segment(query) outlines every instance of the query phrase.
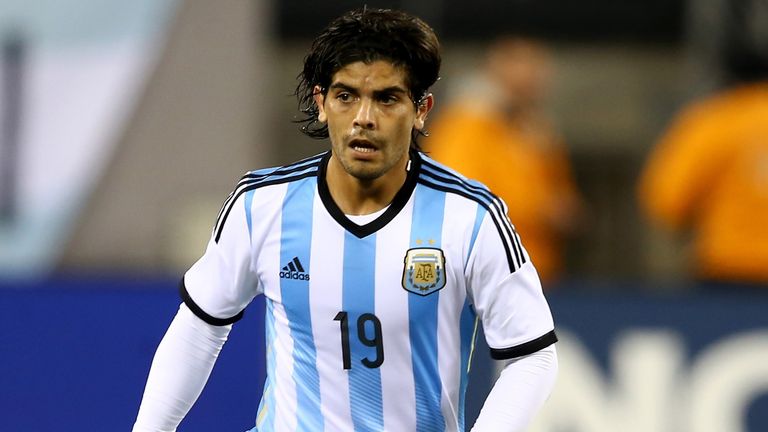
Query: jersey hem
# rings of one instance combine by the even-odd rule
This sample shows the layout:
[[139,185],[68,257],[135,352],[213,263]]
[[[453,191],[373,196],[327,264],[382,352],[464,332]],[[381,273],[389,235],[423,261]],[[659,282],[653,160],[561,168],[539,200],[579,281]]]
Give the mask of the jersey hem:
[[531,354],[557,342],[558,340],[554,330],[552,330],[544,335],[528,342],[512,347],[500,349],[491,348],[491,357],[496,360],[504,360],[516,358]]
[[208,324],[215,326],[224,326],[235,323],[243,317],[244,311],[241,311],[233,317],[227,318],[217,318],[208,314],[199,307],[190,296],[185,285],[184,278],[182,278],[180,282],[179,289],[180,297],[187,306],[194,314],[196,316]]

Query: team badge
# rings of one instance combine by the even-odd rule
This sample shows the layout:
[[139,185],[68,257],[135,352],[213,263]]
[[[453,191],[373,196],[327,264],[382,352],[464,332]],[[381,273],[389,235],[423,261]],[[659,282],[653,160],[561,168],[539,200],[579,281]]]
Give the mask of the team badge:
[[408,250],[404,259],[404,267],[402,281],[402,286],[408,291],[423,296],[431,294],[443,288],[446,283],[445,258],[442,250],[435,248],[413,248]]

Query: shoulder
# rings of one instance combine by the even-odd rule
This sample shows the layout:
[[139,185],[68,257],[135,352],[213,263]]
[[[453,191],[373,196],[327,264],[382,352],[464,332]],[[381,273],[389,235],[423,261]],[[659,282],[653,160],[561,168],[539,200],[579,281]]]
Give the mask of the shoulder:
[[473,201],[485,207],[494,202],[499,200],[497,196],[485,185],[478,181],[467,177],[455,170],[421,153],[421,166],[418,179],[419,184],[450,194],[456,195],[468,200]]
[[[279,197],[281,193],[281,186],[304,179],[318,176],[321,163],[327,152],[281,166],[259,169],[245,173],[225,200],[217,217],[214,230],[216,242],[220,237],[224,226],[234,207],[244,208],[246,212],[234,212],[243,215],[249,215],[253,206],[261,210],[272,208],[279,209],[282,204],[280,200],[275,198]],[[246,222],[250,220],[246,217]]]
[[247,172],[240,179],[236,186],[227,199],[227,202],[233,203],[248,193],[268,193],[269,190],[308,178],[317,177],[324,158],[329,153],[325,152],[320,154],[300,160],[290,164],[276,167],[265,168]]
[[293,163],[281,166],[260,169],[247,172],[241,178],[236,188],[236,190],[246,187],[253,189],[276,184],[286,183],[299,180],[308,177],[317,176],[321,162],[326,153],[322,153],[317,155],[300,160]]
[[684,119],[694,119],[702,121],[709,120],[714,120],[719,124],[723,124],[723,118],[728,117],[741,112],[753,101],[763,99],[765,94],[765,88],[755,85],[743,85],[721,90],[708,95],[701,96],[690,101],[680,110],[681,114]]
[[507,215],[507,205],[481,182],[470,179],[454,170],[422,154],[421,166],[418,181],[420,185],[443,192],[452,198],[453,204],[449,213],[452,220],[459,220],[457,227],[463,223],[467,229],[471,228],[472,244],[478,238],[479,232],[484,230],[494,234],[490,237],[485,237],[489,242],[492,237],[495,245],[499,247],[500,256],[507,259],[509,271],[513,272],[525,263],[527,258],[519,239]]
[[237,184],[230,194],[226,201],[232,204],[247,193],[267,189],[271,186],[283,185],[310,177],[317,177],[323,158],[328,154],[326,152],[286,165],[275,167],[265,168],[247,172],[242,176]]

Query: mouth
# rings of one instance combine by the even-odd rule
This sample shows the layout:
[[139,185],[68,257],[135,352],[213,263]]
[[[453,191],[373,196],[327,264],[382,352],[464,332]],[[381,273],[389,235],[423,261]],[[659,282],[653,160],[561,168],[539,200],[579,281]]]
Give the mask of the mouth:
[[377,146],[372,142],[365,139],[354,139],[349,143],[349,147],[356,152],[369,154],[378,151]]

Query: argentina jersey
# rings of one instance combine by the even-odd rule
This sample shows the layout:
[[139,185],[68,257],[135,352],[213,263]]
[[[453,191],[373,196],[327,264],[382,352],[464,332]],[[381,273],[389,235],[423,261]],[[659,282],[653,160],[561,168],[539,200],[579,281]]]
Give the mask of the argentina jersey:
[[286,166],[251,172],[243,177],[222,208],[205,253],[186,273],[181,288],[183,299],[196,315],[214,326],[236,322],[255,295],[265,295],[267,376],[254,431],[464,431],[464,397],[476,330],[480,320],[493,358],[504,359],[530,354],[556,342],[552,318],[533,265],[506,215],[506,206],[479,183],[473,182],[417,152],[412,152],[406,182],[387,209],[366,224],[358,225],[344,215],[332,198],[324,178],[330,152]]

